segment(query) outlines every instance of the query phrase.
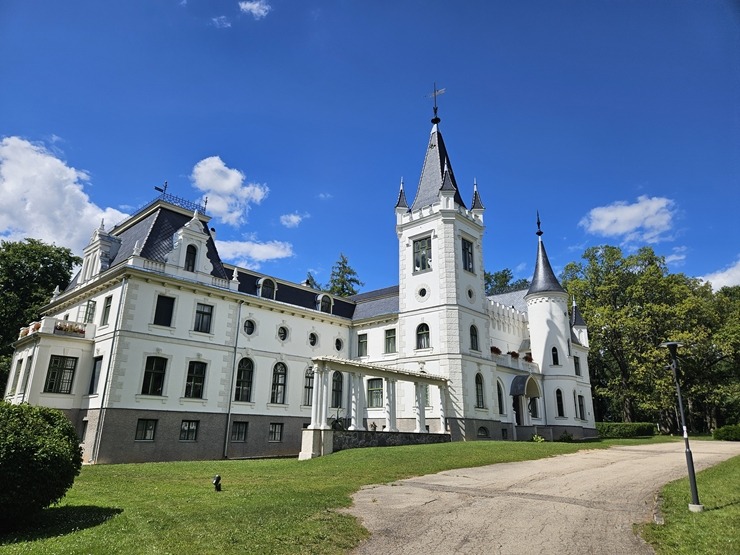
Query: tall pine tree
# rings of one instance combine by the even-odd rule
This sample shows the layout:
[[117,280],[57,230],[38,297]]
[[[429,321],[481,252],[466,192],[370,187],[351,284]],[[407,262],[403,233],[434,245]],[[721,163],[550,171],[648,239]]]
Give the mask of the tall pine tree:
[[355,295],[364,284],[358,277],[357,272],[350,266],[346,256],[340,252],[340,257],[333,267],[331,272],[328,292],[334,295],[345,297]]

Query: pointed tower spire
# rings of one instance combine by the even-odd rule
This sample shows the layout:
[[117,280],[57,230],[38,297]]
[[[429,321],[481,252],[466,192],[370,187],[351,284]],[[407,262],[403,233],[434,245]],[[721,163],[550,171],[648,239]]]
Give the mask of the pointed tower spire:
[[576,302],[575,298],[574,296],[572,301],[571,322],[571,326],[576,327],[586,327],[586,324],[582,317],[582,316]]
[[477,181],[474,177],[474,192],[471,207],[472,210],[484,210],[485,208],[482,203],[478,192],[477,185]]
[[536,265],[534,275],[530,286],[527,295],[544,292],[554,292],[565,293],[565,292],[556,277],[553,271],[546,252],[542,238],[543,233],[541,229],[541,221],[537,210],[537,223],[538,249]]
[[404,211],[408,211],[408,206],[404,190],[404,186],[403,177],[401,178],[399,195],[395,206],[396,210],[400,209]]

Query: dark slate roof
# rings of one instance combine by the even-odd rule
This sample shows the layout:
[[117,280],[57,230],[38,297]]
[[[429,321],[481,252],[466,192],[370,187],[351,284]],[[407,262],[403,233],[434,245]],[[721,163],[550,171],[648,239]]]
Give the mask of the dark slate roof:
[[571,316],[571,326],[587,327],[587,325],[582,317],[580,311],[574,302],[572,309]]
[[395,208],[404,208],[408,209],[408,206],[407,201],[403,187],[403,182],[401,185],[399,194],[397,202],[395,206]]
[[353,320],[358,320],[387,315],[396,315],[399,311],[399,286],[394,286],[359,294],[347,299],[356,303]]
[[419,183],[415,198],[411,207],[412,211],[434,204],[439,201],[439,192],[444,187],[455,191],[455,202],[460,206],[465,207],[459,192],[446,148],[437,124],[435,123],[432,129]]
[[482,203],[477,189],[477,185],[475,185],[474,188],[474,192],[472,204],[471,209],[475,210],[476,209],[480,210],[484,210],[485,208]]
[[554,292],[565,293],[565,292],[556,277],[549,262],[541,235],[538,242],[538,250],[535,270],[533,278],[527,294],[531,294],[545,292]]
[[512,306],[518,311],[526,313],[527,311],[527,306],[524,298],[527,293],[527,289],[522,289],[520,290],[514,291],[490,296],[489,299],[505,306]]

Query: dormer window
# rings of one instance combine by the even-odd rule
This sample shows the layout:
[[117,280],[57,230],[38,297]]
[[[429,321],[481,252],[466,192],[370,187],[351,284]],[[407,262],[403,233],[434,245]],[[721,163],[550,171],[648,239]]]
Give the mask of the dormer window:
[[321,294],[317,296],[318,304],[318,309],[322,312],[327,313],[331,313],[332,310],[333,300],[331,296],[325,294]]
[[186,249],[186,253],[184,267],[185,270],[191,272],[195,272],[197,252],[197,248],[193,245],[188,245]]
[[273,299],[275,298],[276,287],[274,281],[267,278],[262,278],[259,283],[259,295],[264,298]]
[[414,273],[426,271],[431,269],[432,254],[431,253],[431,236],[413,241],[413,251]]

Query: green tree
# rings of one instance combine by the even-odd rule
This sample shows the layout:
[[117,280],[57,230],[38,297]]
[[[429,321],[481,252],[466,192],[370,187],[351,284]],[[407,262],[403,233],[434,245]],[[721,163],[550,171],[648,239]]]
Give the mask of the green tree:
[[27,239],[20,242],[0,241],[0,391],[4,391],[9,372],[10,356],[12,352],[11,343],[17,339],[19,328],[38,318],[40,309],[48,303],[53,292],[56,287],[64,288],[69,283],[73,267],[81,263],[81,259],[73,255],[69,249],[46,244],[36,239]]
[[487,296],[499,294],[528,288],[530,284],[529,280],[522,278],[517,280],[513,280],[513,273],[510,269],[506,268],[492,273],[484,271],[485,292]]
[[349,264],[347,257],[341,252],[340,257],[332,268],[330,279],[328,286],[328,292],[334,295],[345,297],[354,295],[358,293],[359,289],[365,284],[360,281],[356,272]]
[[34,407],[26,404],[16,405],[0,402],[0,474],[3,478],[3,486],[0,490],[0,526],[23,522],[26,517],[62,499],[80,472],[82,464],[82,451],[74,427],[64,414],[58,410],[44,407]]
[[319,291],[323,291],[323,286],[317,281],[310,271],[306,273],[308,274],[304,283],[306,286]]

